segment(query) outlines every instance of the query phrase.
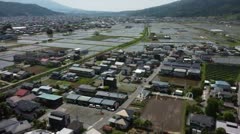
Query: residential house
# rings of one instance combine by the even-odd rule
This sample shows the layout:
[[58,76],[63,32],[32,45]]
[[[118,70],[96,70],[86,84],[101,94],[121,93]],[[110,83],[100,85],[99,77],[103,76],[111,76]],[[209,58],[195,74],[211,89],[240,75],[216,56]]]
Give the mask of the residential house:
[[15,113],[20,116],[24,119],[31,121],[43,115],[44,113],[44,109],[40,106],[41,105],[37,103],[32,101],[26,100],[22,100],[18,101],[15,108],[14,109]]
[[15,96],[23,97],[31,93],[29,92],[31,91],[24,89],[20,89],[16,91],[18,92],[15,93]]
[[76,90],[77,93],[81,95],[91,96],[95,96],[97,88],[90,85],[88,85],[82,84],[84,85],[80,85]]
[[103,82],[105,87],[106,86],[107,86],[111,89],[117,89],[117,82],[116,78],[112,77],[106,77]]
[[67,128],[71,129],[72,131],[73,129],[73,134],[80,134],[84,129],[83,124],[84,123],[77,120],[73,120],[68,126]]
[[92,69],[83,68],[77,67],[72,67],[68,69],[70,70],[69,71],[73,73],[75,73],[79,76],[86,77],[94,77],[95,75],[95,71]]
[[215,122],[214,118],[204,115],[196,114],[190,114],[188,124],[190,127],[195,129],[202,130],[204,129],[211,130],[215,128]]
[[66,97],[66,101],[69,103],[77,104],[77,100],[80,96],[81,95],[74,94],[70,94]]
[[0,133],[3,134],[22,134],[28,131],[32,128],[32,126],[29,122],[25,120],[26,121],[19,121],[15,118],[11,118],[13,119],[2,120],[0,123]]
[[60,106],[63,102],[63,100],[62,96],[61,96],[50,94],[42,93],[44,94],[42,94],[38,96],[37,97],[38,101],[42,104],[49,107],[56,107]]
[[89,106],[89,101],[92,97],[80,95],[82,96],[78,97],[77,102],[79,105],[84,106]]
[[53,113],[52,111],[48,117],[49,119],[49,124],[52,129],[56,130],[60,130],[66,127],[70,124],[70,115],[66,113],[58,111],[53,111]]

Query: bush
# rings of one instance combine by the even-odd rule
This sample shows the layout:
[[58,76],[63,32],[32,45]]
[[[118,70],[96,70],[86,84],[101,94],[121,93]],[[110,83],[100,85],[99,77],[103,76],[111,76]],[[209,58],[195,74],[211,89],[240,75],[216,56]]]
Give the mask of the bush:
[[235,122],[235,118],[233,113],[231,111],[227,111],[223,113],[223,118],[225,121],[234,122]]

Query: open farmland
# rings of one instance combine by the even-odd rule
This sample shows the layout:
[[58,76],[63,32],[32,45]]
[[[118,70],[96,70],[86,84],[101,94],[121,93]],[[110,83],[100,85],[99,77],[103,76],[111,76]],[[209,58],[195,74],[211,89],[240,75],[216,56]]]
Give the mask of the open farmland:
[[235,80],[240,80],[240,66],[232,65],[216,64],[207,64],[206,67],[206,79],[220,80],[233,81],[231,80],[237,81]]
[[155,96],[157,97],[154,97],[150,100],[149,101],[145,107],[142,114],[142,118],[149,120],[153,123],[153,128],[154,132],[159,132],[163,129],[165,131],[180,133],[184,124],[184,118],[183,118],[185,113],[184,101],[171,98],[163,97]]

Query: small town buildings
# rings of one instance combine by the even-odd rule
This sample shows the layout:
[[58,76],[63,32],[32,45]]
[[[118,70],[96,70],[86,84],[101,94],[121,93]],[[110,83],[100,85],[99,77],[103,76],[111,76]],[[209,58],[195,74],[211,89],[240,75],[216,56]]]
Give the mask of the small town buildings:
[[16,91],[18,92],[15,93],[15,96],[22,97],[23,97],[29,94],[31,92],[28,90],[24,89],[20,89]]
[[42,104],[49,107],[55,107],[59,106],[63,103],[63,99],[62,96],[61,96],[50,94],[42,93],[44,94],[42,94],[38,96],[37,97],[38,101]]
[[77,67],[72,67],[68,69],[70,70],[69,71],[73,73],[75,73],[79,76],[86,77],[94,77],[95,75],[95,71],[92,69],[83,68]]
[[115,114],[115,116],[118,116],[115,118],[111,118],[110,117],[109,122],[115,126],[117,128],[122,130],[126,130],[129,126],[133,118],[133,116],[134,112],[132,110],[124,109],[120,111]]
[[68,126],[67,128],[71,129],[72,131],[73,129],[73,134],[80,134],[84,129],[83,124],[84,123],[77,120],[73,120]]
[[113,100],[115,100],[121,104],[127,100],[128,99],[128,95],[121,93],[117,93],[102,91],[98,91],[95,96],[101,98]]
[[72,129],[64,128],[63,129],[57,132],[56,134],[74,134],[74,131]]
[[217,128],[221,128],[225,129],[226,133],[227,134],[240,134],[240,127],[237,123],[229,122],[220,121],[216,121],[216,130]]
[[81,85],[76,89],[76,93],[81,94],[79,95],[91,96],[95,96],[97,88],[90,85],[87,85],[83,84]]
[[104,99],[101,103],[102,108],[104,108],[108,110],[114,111],[119,107],[119,103],[113,100]]
[[59,72],[53,72],[50,77],[50,79],[59,80],[62,78],[62,74]]
[[185,69],[175,68],[173,72],[173,76],[178,77],[182,77],[182,78],[186,76],[187,70]]
[[80,96],[81,95],[73,94],[69,94],[66,98],[66,100],[68,103],[77,104],[77,100]]
[[190,114],[189,117],[188,125],[193,129],[202,130],[204,129],[211,130],[215,128],[215,122],[214,118],[204,115],[196,114]]
[[8,119],[0,121],[0,133],[3,134],[22,134],[26,132],[31,130],[32,126],[29,122],[25,120],[26,121],[19,121],[15,118],[10,118],[12,119]]
[[55,130],[60,130],[66,127],[70,124],[70,115],[66,113],[58,111],[53,111],[53,113],[52,111],[48,117],[49,121],[49,123],[50,127]]
[[40,106],[41,105],[37,103],[32,101],[26,100],[22,100],[18,101],[15,108],[14,109],[15,113],[21,117],[26,120],[32,121],[37,118],[44,114],[44,109]]
[[104,86],[107,86],[111,89],[117,89],[117,82],[116,78],[112,77],[107,77],[105,78],[103,84],[104,82]]
[[89,100],[93,97],[85,96],[82,95],[78,97],[77,102],[79,105],[84,106],[89,106]]
[[187,71],[187,76],[192,79],[201,79],[201,71],[198,69],[194,69],[192,68]]
[[37,130],[30,131],[25,133],[26,134],[52,134],[52,132],[45,130],[41,129],[37,129]]
[[14,96],[7,98],[6,101],[9,106],[14,107],[18,104],[16,103],[22,100],[27,100],[32,101],[36,99],[36,96],[34,94],[30,94],[25,96],[24,97]]
[[93,107],[96,108],[94,107],[98,108],[102,108],[101,105],[101,104],[103,100],[104,99],[100,98],[92,97],[89,101],[89,107]]
[[173,73],[173,67],[169,66],[162,66],[160,72],[161,75],[171,76]]

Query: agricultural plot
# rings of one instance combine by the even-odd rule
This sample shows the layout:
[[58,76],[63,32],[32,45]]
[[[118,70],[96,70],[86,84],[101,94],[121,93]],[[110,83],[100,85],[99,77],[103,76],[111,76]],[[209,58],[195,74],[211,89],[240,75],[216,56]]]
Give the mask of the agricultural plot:
[[46,49],[49,47],[36,46],[32,45],[28,46],[30,45],[26,46],[25,46],[13,48],[10,50],[15,51],[22,51],[20,52],[25,51],[36,51]]
[[4,51],[6,52],[1,52],[0,55],[0,59],[8,61],[13,61],[13,56],[17,54],[22,54],[25,52],[16,51],[18,52],[14,51]]
[[214,63],[227,64],[233,64],[240,65],[240,58],[237,56],[226,56],[222,57],[220,56],[217,56],[213,57],[213,59]]
[[240,66],[219,64],[206,64],[206,79],[210,80],[211,79],[216,80],[220,80],[233,81],[240,80]]
[[142,114],[142,118],[145,119],[150,120],[153,124],[153,129],[156,134],[162,130],[166,131],[171,132],[179,133],[180,134],[184,125],[184,120],[185,110],[184,101],[171,98],[155,96],[151,98],[144,108]]
[[56,42],[52,43],[42,43],[37,45],[40,46],[51,47],[66,48],[73,49],[78,48],[82,48],[83,50],[93,47],[94,45],[93,46],[89,45],[82,45],[78,44],[64,43],[59,43]]
[[0,60],[0,69],[2,69],[6,67],[14,65],[14,62],[11,62]]
[[36,74],[42,73],[50,69],[51,68],[49,68],[42,66],[37,65],[35,66],[30,67],[23,69],[26,71]]

